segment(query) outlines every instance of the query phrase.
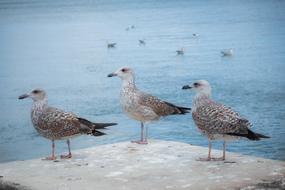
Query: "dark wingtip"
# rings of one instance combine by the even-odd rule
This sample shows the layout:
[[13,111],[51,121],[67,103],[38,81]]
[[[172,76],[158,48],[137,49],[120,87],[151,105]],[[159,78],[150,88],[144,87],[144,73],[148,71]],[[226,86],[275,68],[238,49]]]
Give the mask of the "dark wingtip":
[[95,127],[97,129],[102,129],[106,127],[117,125],[117,123],[92,123]]
[[93,131],[92,129],[92,135],[95,136],[101,136],[106,135],[106,134],[100,131],[94,129]]
[[237,136],[248,138],[249,140],[258,141],[262,139],[263,138],[272,138],[268,136],[267,136],[257,133],[254,132],[248,129],[248,133],[246,134],[229,133],[227,133],[228,135]]

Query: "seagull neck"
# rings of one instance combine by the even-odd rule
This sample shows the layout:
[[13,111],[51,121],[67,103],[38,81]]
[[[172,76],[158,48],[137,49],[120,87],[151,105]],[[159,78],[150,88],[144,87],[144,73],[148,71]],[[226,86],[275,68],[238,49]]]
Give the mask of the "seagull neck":
[[40,111],[44,109],[47,105],[48,101],[47,102],[47,98],[43,98],[45,99],[35,101],[33,105],[33,110],[37,110]]
[[192,111],[195,111],[197,107],[204,106],[202,105],[207,104],[211,102],[211,95],[209,94],[203,93],[199,93],[197,94],[196,94],[194,98]]
[[122,87],[123,88],[134,88],[135,90],[136,87],[134,78],[130,78],[123,80]]

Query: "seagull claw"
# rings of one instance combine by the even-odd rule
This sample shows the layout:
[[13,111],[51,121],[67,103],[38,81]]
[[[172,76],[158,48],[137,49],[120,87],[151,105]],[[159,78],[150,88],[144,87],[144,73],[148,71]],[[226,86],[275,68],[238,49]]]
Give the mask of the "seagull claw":
[[149,143],[147,141],[135,140],[133,141],[131,141],[131,143],[144,144],[145,145]]
[[67,159],[72,158],[72,154],[70,153],[66,155],[61,155],[60,158],[63,159]]
[[41,159],[43,160],[56,160],[56,156],[50,156],[48,157]]

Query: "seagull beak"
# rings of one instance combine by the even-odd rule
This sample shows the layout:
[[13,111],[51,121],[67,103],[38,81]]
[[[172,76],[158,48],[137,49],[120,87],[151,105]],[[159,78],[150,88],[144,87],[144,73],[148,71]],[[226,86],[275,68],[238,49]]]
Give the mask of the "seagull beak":
[[29,94],[24,94],[20,96],[19,95],[18,99],[24,99],[29,97]]
[[193,88],[189,85],[184,85],[182,88],[184,90]]
[[106,76],[108,77],[113,77],[118,75],[115,73],[111,73]]

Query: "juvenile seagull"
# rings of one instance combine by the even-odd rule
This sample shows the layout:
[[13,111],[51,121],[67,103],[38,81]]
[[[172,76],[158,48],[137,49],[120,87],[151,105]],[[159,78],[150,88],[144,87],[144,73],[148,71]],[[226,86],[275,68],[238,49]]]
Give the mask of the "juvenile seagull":
[[222,56],[233,56],[234,51],[232,50],[234,49],[225,49],[221,51]]
[[72,113],[66,112],[57,108],[52,107],[48,106],[47,96],[44,90],[40,89],[36,89],[29,93],[19,96],[19,99],[31,98],[34,102],[31,111],[31,118],[33,125],[39,134],[44,137],[52,141],[52,156],[45,158],[48,160],[55,160],[55,140],[67,140],[68,150],[69,151],[68,155],[62,155],[61,158],[71,158],[72,156],[70,148],[70,138],[84,134],[89,134],[95,136],[101,136],[105,134],[96,129],[103,129],[109,126],[116,125],[116,123],[93,123]]
[[176,50],[177,55],[184,55],[184,48],[179,49],[181,50]]
[[[199,160],[210,161],[211,159],[218,160],[225,160],[226,141],[236,139],[240,137],[245,137],[250,140],[254,140],[256,141],[262,138],[270,138],[270,137],[254,132],[249,129],[251,126],[250,122],[246,119],[240,116],[237,112],[233,111],[230,107],[227,107],[222,104],[216,102],[211,99],[211,87],[208,81],[204,80],[200,80],[195,82],[191,85],[186,85],[181,89],[194,89],[196,92],[196,96],[194,97],[192,111],[192,116],[196,125],[203,135],[206,135],[209,141],[209,148],[208,157],[205,159],[201,159]],[[215,159],[211,157],[211,140],[218,140],[221,139],[224,141],[223,146],[223,154],[222,158]]]
[[136,88],[135,81],[135,76],[134,71],[130,68],[124,67],[108,75],[110,77],[117,76],[122,79],[122,86],[120,94],[120,101],[122,105],[123,109],[130,118],[137,120],[141,122],[141,136],[140,140],[136,141],[131,141],[139,144],[147,144],[147,127],[144,132],[144,124],[153,121],[158,120],[160,117],[169,115],[178,114],[184,114],[189,112],[190,108],[180,107],[168,102],[163,101],[156,97],[141,91]]

